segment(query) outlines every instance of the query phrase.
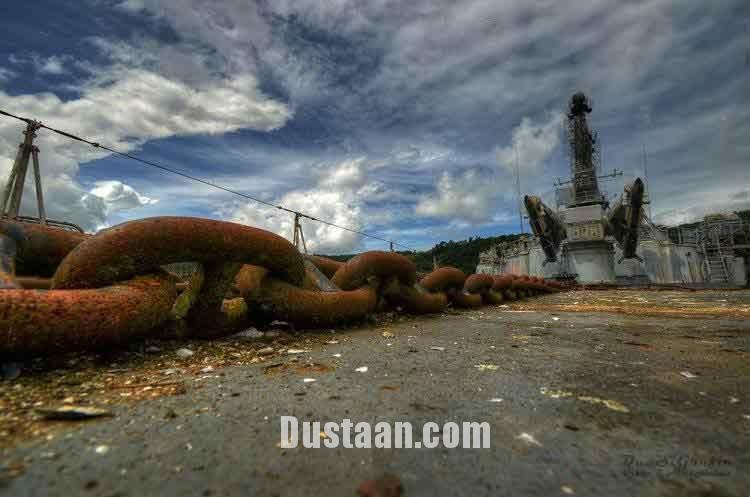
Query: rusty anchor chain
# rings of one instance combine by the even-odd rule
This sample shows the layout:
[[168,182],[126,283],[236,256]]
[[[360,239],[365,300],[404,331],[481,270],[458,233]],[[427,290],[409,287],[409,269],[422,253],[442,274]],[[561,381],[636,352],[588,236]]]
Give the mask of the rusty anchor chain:
[[[452,267],[439,268],[417,281],[416,265],[407,257],[394,252],[368,251],[343,263],[319,256],[302,255],[293,244],[272,232],[235,223],[188,217],[156,217],[127,222],[90,236],[53,226],[0,219],[0,357],[13,358],[116,346],[136,338],[159,332],[169,320],[183,322],[193,337],[211,338],[233,332],[252,319],[284,320],[298,326],[327,326],[360,320],[379,309],[390,307],[417,314],[440,312],[448,306],[472,308],[565,288],[561,284],[535,277],[519,276],[467,275]],[[187,282],[164,270],[165,265],[188,262],[200,264]]]

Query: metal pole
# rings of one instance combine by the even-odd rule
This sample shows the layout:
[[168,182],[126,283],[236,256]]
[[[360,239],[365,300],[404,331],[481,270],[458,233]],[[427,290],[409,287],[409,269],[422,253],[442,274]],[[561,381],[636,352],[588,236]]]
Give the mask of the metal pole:
[[13,188],[22,155],[23,149],[23,144],[20,144],[18,148],[17,154],[10,172],[4,193],[3,195],[2,204],[0,204],[0,214],[6,215],[10,207],[10,198]]
[[38,213],[41,224],[47,224],[46,215],[44,205],[40,171],[39,162],[39,151],[38,147],[34,146],[32,148],[32,155],[37,199]]
[[8,216],[13,217],[17,217],[19,213],[28,164],[33,145],[33,140],[35,136],[35,132],[38,128],[40,124],[35,121],[29,121],[26,129],[23,134],[25,134],[20,162],[18,163],[19,167],[16,171],[16,176],[10,201],[10,207],[8,212]]
[[519,214],[519,221],[521,234],[525,233],[524,232],[524,228],[522,208],[520,176],[519,157],[517,148],[515,144],[514,145],[515,164],[516,180],[517,198]]
[[305,240],[303,231],[301,225],[301,223],[298,224],[299,233],[299,237],[301,241],[305,255],[306,254],[308,253]]
[[300,221],[301,214],[296,212],[294,214],[294,224],[293,243],[299,252],[300,250],[300,244],[301,242],[304,253],[307,254],[307,250],[303,232]]
[[298,229],[299,218],[299,214],[294,212],[293,240],[293,243],[295,247],[299,250]]
[[20,166],[16,173],[16,176],[13,190],[10,201],[10,207],[8,213],[9,217],[17,217],[20,210],[26,174],[28,166],[29,156],[30,155],[27,147],[24,147],[22,154],[21,160],[19,164]]

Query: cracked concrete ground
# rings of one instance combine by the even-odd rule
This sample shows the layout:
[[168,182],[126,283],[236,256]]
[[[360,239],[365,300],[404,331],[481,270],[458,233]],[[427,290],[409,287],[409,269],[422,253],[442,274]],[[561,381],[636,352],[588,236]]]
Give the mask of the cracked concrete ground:
[[[411,317],[345,330],[317,332],[272,344],[274,354],[257,354],[268,343],[252,344],[248,361],[239,345],[225,361],[216,360],[210,345],[171,343],[161,347],[162,356],[173,358],[175,348],[188,346],[197,353],[183,363],[163,358],[120,374],[110,363],[85,381],[99,385],[105,375],[133,375],[120,401],[107,403],[116,416],[102,420],[54,425],[54,429],[44,430],[44,421],[34,420],[36,428],[4,446],[0,471],[0,494],[9,496],[70,495],[115,496],[352,495],[360,481],[392,473],[401,479],[404,496],[439,495],[744,496],[750,486],[750,324],[746,318],[750,292],[642,292],[614,290],[557,294],[510,305],[424,317]],[[491,449],[280,449],[281,415],[321,421],[410,421],[416,428],[428,421],[487,421],[491,427]],[[0,384],[0,399],[32,393],[34,380],[54,378],[57,370],[27,373],[17,380]],[[162,383],[179,379],[185,387],[162,395],[151,395]],[[674,309],[672,313],[621,312],[639,305]],[[594,298],[605,312],[569,312]],[[684,308],[727,309],[727,313],[685,313]],[[81,364],[72,363],[59,374],[71,375]],[[98,402],[95,387],[86,402]],[[15,415],[33,412],[33,402]],[[128,358],[106,358],[127,365]]]

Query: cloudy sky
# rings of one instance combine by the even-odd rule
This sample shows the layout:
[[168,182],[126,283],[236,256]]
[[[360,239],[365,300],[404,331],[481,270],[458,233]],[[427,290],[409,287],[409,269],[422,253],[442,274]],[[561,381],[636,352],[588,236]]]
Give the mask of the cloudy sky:
[[[549,196],[554,178],[568,173],[562,115],[570,94],[581,89],[594,100],[590,123],[600,134],[605,172],[617,167],[625,176],[605,183],[611,194],[621,191],[623,181],[643,174],[642,148],[646,148],[653,218],[668,223],[690,220],[714,209],[750,208],[750,4],[745,0],[558,1],[316,0],[223,1],[175,0],[39,0],[26,4],[4,2],[0,9],[4,29],[0,37],[0,107],[256,196],[345,225],[378,233],[413,247],[426,248],[438,241],[519,231],[513,172],[517,153],[523,191]],[[290,235],[290,216],[41,131],[39,142],[49,216],[77,222],[89,230],[136,218],[158,215],[191,215],[232,220]],[[384,248],[382,243],[309,222],[304,232],[316,251],[325,253]],[[4,182],[21,136],[22,124],[5,118],[0,119],[0,173]],[[33,214],[31,190],[25,207]]]

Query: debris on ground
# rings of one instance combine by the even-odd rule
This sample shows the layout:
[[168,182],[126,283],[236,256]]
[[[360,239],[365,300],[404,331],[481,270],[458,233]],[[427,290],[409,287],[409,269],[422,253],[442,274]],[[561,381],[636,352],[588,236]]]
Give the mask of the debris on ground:
[[358,494],[362,497],[400,497],[402,490],[400,479],[394,475],[386,474],[382,478],[375,480],[364,480],[356,489]]
[[688,379],[697,378],[697,375],[694,374],[688,371],[682,371],[681,370],[680,375]]
[[175,355],[176,354],[178,358],[185,359],[190,357],[194,355],[194,353],[192,350],[185,348],[180,348],[175,351]]
[[367,366],[363,366],[355,369],[356,372],[364,373],[368,371],[368,367]]
[[629,413],[631,411],[623,404],[617,400],[603,399],[598,397],[586,395],[578,395],[573,392],[564,390],[551,390],[543,386],[540,390],[541,394],[553,399],[568,398],[575,398],[580,401],[587,402],[593,404],[600,404],[614,411],[625,413]]
[[257,339],[262,338],[266,335],[264,333],[253,327],[249,328],[234,334],[233,337],[237,338],[250,339]]
[[443,352],[444,351],[446,350],[445,347],[433,346],[429,348],[431,349],[430,350]]
[[542,445],[540,442],[535,439],[532,435],[525,432],[520,433],[516,438],[525,442],[529,444],[534,445],[541,447]]
[[584,313],[613,313],[640,316],[704,319],[746,319],[750,312],[750,306],[740,293],[728,303],[716,304],[723,299],[716,299],[716,291],[707,290],[691,295],[691,300],[685,300],[685,290],[662,290],[651,299],[646,299],[641,296],[646,288],[613,290],[618,293],[616,298],[606,298],[612,295],[609,291],[593,290],[581,290],[546,296],[534,300],[516,301],[510,305],[511,312],[521,312],[538,311],[559,313],[563,312]]
[[476,368],[481,371],[496,371],[500,368],[499,367],[498,365],[490,364],[479,364],[474,366]]
[[88,406],[65,405],[60,407],[44,408],[37,408],[35,411],[45,419],[50,420],[84,420],[102,417],[109,417],[114,416],[113,412],[106,409]]
[[617,401],[608,399],[602,399],[597,397],[587,396],[578,396],[577,399],[581,401],[588,402],[594,404],[601,404],[610,409],[619,412],[626,413],[630,413],[630,410],[623,404]]

